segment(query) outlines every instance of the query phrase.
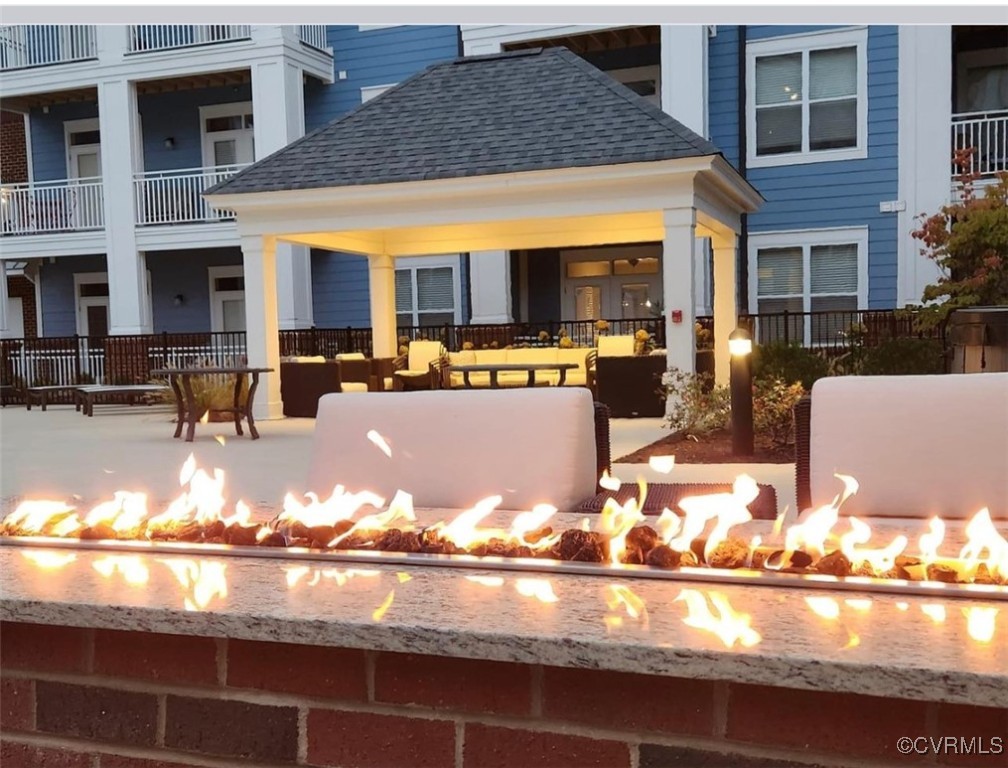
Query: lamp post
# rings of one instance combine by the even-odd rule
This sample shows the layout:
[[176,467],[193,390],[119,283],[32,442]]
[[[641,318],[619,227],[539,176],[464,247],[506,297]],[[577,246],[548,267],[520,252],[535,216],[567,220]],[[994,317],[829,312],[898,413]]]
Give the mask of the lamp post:
[[752,376],[752,344],[749,333],[743,328],[737,328],[729,335],[730,371],[731,419],[732,431],[732,451],[734,456],[752,456],[754,451]]

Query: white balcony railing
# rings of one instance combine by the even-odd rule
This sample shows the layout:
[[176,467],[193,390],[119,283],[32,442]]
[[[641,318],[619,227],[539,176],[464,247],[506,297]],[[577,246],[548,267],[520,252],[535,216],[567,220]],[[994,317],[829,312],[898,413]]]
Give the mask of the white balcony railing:
[[0,188],[0,232],[4,235],[25,235],[54,232],[97,230],[104,229],[103,200],[103,187],[101,178],[85,178],[9,185]]
[[327,48],[327,42],[326,25],[322,24],[314,25],[299,25],[299,35],[301,42],[311,47],[325,52]]
[[207,189],[242,169],[247,165],[231,165],[206,168],[176,169],[164,171],[151,171],[134,175],[134,184],[137,218],[137,224],[142,226],[223,221],[235,218],[232,212],[214,209],[201,197]]
[[251,38],[251,25],[129,25],[128,52],[133,53],[149,52],[228,42]]
[[981,179],[992,178],[999,172],[1008,172],[1008,111],[958,113],[952,116],[952,135],[953,153],[972,148],[973,152],[965,169],[961,169],[953,166],[952,172],[953,178],[964,170],[969,173],[978,175]]
[[0,29],[0,71],[6,71],[92,59],[97,57],[96,30],[95,25],[2,25]]

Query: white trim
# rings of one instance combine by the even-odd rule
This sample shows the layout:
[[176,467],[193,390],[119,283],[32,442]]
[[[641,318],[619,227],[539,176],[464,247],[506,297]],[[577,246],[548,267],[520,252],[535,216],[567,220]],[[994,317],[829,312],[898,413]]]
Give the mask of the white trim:
[[464,56],[492,54],[500,52],[506,44],[581,35],[588,33],[639,25],[626,24],[606,25],[561,25],[551,24],[537,25],[515,24],[482,24],[478,25],[460,25]]
[[77,336],[89,336],[89,330],[87,321],[86,308],[93,306],[104,306],[108,314],[108,323],[111,328],[111,312],[110,308],[111,290],[109,295],[96,297],[81,297],[80,292],[80,286],[86,284],[109,284],[108,272],[88,272],[86,273],[74,273],[74,287],[76,326]]
[[[91,131],[101,131],[100,118],[86,118],[63,121],[65,154],[65,160],[67,172],[66,178],[78,178],[73,166],[73,153],[70,138],[72,134]],[[101,140],[97,144],[85,145],[79,145],[85,147],[98,147],[99,177],[101,176]]]
[[36,337],[44,337],[43,322],[42,291],[41,287],[42,279],[42,273],[41,269],[36,268],[33,282],[35,293],[36,317]]
[[809,311],[811,274],[808,265],[810,248],[814,246],[827,245],[856,244],[857,248],[857,299],[858,309],[867,309],[868,297],[868,258],[869,230],[866,226],[750,233],[748,237],[748,254],[749,270],[748,295],[750,308],[758,311],[758,251],[762,248],[789,247],[803,247],[803,297],[804,311]]
[[30,113],[26,112],[23,115],[25,138],[26,161],[27,169],[27,179],[29,183],[35,181],[34,170],[34,164],[32,152],[31,127],[30,122]]
[[[753,168],[860,159],[868,158],[868,63],[867,59],[868,27],[858,27],[746,42],[746,112],[747,166]],[[856,47],[857,67],[857,142],[855,147],[826,150],[807,150],[809,134],[808,72],[810,51],[851,46]],[[787,53],[802,53],[802,115],[802,136],[803,150],[799,152],[760,156],[756,154],[756,58]]]
[[404,26],[401,24],[358,24],[358,32],[366,32]]
[[216,278],[244,277],[244,265],[226,265],[222,266],[208,266],[209,296],[211,323],[211,332],[223,332],[223,314],[222,301],[237,298],[240,293],[243,301],[245,300],[245,291],[217,291],[215,285]]
[[398,83],[390,83],[384,84],[360,87],[361,99],[362,104],[380,95],[390,88],[394,87]]
[[[206,131],[206,122],[207,118],[253,115],[253,121],[255,114],[252,101],[244,101],[207,105],[198,107],[199,117],[200,139],[201,154],[203,167],[216,167],[208,139],[209,135]],[[254,128],[244,128],[219,132],[221,134],[235,134],[236,139],[249,138],[249,154],[248,159],[242,159],[239,155],[240,150],[236,152],[236,164],[251,163],[256,159],[254,155]]]
[[449,254],[438,256],[408,257],[399,257],[394,260],[394,271],[403,270],[411,270],[411,278],[413,306],[412,310],[413,320],[411,324],[416,326],[420,325],[419,321],[416,269],[450,267],[453,271],[453,298],[454,324],[461,324],[462,320],[461,263],[461,254]]

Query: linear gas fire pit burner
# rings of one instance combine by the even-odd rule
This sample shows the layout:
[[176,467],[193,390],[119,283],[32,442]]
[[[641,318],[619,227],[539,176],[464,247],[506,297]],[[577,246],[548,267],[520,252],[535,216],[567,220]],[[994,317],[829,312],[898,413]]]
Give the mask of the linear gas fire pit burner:
[[[876,531],[856,517],[839,518],[840,504],[858,488],[853,478],[839,476],[846,489],[829,504],[811,511],[786,527],[783,515],[772,527],[753,520],[747,507],[760,491],[752,477],[739,476],[731,492],[689,497],[656,517],[642,514],[647,487],[641,481],[638,495],[622,503],[610,498],[599,514],[579,519],[544,504],[513,516],[502,527],[501,496],[489,497],[450,518],[432,518],[430,524],[419,523],[410,494],[399,492],[390,502],[371,492],[350,493],[340,486],[325,501],[310,493],[302,501],[288,494],[282,513],[267,522],[255,522],[250,507],[239,501],[227,516],[223,472],[205,473],[190,456],[179,477],[183,492],[162,514],[149,515],[146,494],[120,491],[82,516],[71,505],[53,501],[25,501],[0,523],[0,545],[32,548],[83,549],[171,555],[267,558],[352,565],[424,566],[728,584],[1008,600],[1008,541],[997,531],[987,509],[982,509],[946,543],[946,523],[933,517],[911,551],[908,536],[886,524]],[[938,553],[957,541],[961,544],[956,555]],[[871,543],[882,535],[884,547]]]
[[290,560],[357,566],[417,566],[549,574],[572,574],[606,578],[639,578],[680,582],[851,591],[943,598],[984,599],[1008,602],[1008,587],[993,584],[953,583],[859,576],[839,577],[827,574],[786,572],[748,568],[730,569],[686,566],[673,570],[638,564],[604,564],[539,558],[411,553],[380,551],[329,550],[301,547],[274,547],[158,541],[84,540],[48,537],[6,537],[0,538],[0,546],[71,550],[84,550],[158,555],[213,556]]

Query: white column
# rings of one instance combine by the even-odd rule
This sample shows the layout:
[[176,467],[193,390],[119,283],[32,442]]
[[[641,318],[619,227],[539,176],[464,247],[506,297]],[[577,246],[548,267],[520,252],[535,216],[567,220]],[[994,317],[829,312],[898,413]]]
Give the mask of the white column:
[[0,338],[6,337],[9,326],[9,321],[7,316],[8,306],[8,296],[7,279],[5,261],[0,258]]
[[[695,318],[693,288],[694,282],[695,211],[691,209],[668,209],[663,212],[664,232],[662,260],[667,352],[668,365],[689,373],[695,372]],[[681,312],[681,322],[673,322],[673,312]]]
[[695,277],[694,302],[696,315],[712,315],[711,293],[712,277],[710,263],[710,243],[706,238],[697,238],[695,252]]
[[274,238],[253,236],[242,236],[241,241],[243,260],[245,289],[247,356],[249,366],[273,368],[274,373],[261,375],[253,407],[256,420],[282,418],[282,402],[280,392],[280,366],[276,278],[276,244]]
[[940,274],[934,262],[920,255],[921,243],[908,234],[915,228],[915,216],[923,212],[933,214],[949,200],[951,189],[951,145],[952,31],[949,26],[900,25],[899,29],[898,64],[898,196],[905,209],[897,213],[898,265],[897,306],[921,302],[924,287],[937,281]]
[[661,102],[663,110],[703,137],[708,136],[707,121],[707,64],[708,38],[706,25],[662,25],[660,47],[661,73]]
[[[258,160],[284,147],[304,134],[303,71],[297,64],[278,57],[252,65],[252,74],[255,156]],[[313,324],[313,314],[310,249],[305,246],[282,242],[277,242],[277,278],[279,325],[281,329],[311,328]],[[283,32],[282,27],[275,30],[264,30],[257,27],[257,32]]]
[[395,305],[395,268],[394,257],[386,254],[368,256],[370,308],[373,337],[373,358],[396,357],[398,349],[396,333],[397,327]]
[[513,321],[511,294],[511,279],[510,256],[507,250],[471,252],[469,276],[472,300],[472,313],[471,322],[475,324],[486,323],[509,323]]
[[103,187],[102,195],[105,224],[107,269],[109,280],[109,333],[114,334],[137,334],[150,332],[145,262],[136,245],[133,182],[134,169],[139,167],[139,125],[135,84],[125,79],[111,79],[98,82],[98,98],[101,140],[101,168]]
[[737,321],[737,236],[733,233],[712,238],[714,285],[714,341],[715,383],[719,385],[728,385],[730,360],[728,341],[730,333],[735,329]]

